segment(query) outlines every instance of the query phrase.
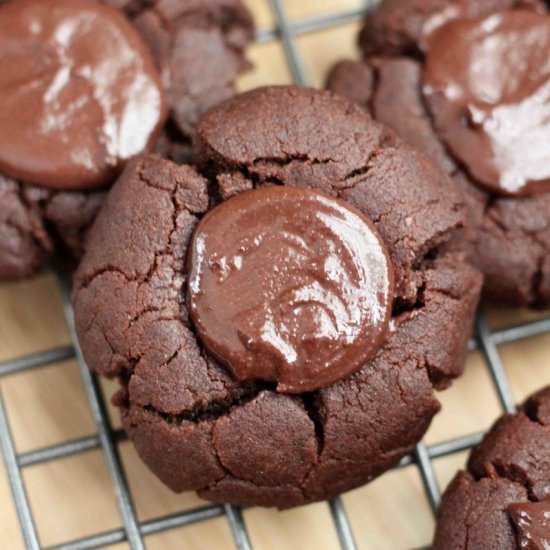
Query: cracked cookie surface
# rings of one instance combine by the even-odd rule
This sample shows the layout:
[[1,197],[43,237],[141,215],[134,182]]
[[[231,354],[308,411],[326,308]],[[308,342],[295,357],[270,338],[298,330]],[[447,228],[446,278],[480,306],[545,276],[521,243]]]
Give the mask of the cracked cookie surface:
[[422,30],[427,20],[437,14],[459,7],[470,17],[481,17],[515,8],[528,8],[541,13],[548,12],[543,3],[536,1],[495,0],[490,2],[438,0],[427,2],[405,2],[401,0],[386,0],[366,20],[359,40],[365,58],[361,62],[348,60],[338,63],[328,75],[327,88],[346,96],[366,108],[374,118],[390,126],[405,141],[430,156],[453,180],[457,188],[461,190],[468,209],[468,219],[464,235],[471,260],[485,275],[485,295],[498,301],[532,307],[547,307],[550,303],[550,263],[548,259],[550,248],[550,193],[546,192],[526,197],[508,197],[493,193],[478,185],[463,164],[452,154],[437,130],[423,90],[424,82],[425,57],[420,47]]
[[[116,398],[126,430],[143,460],[162,481],[175,491],[196,490],[204,498],[215,501],[287,507],[327,498],[369,481],[399,461],[423,435],[439,405],[433,394],[462,372],[466,344],[480,290],[480,275],[454,253],[445,251],[445,244],[463,224],[463,205],[444,174],[352,103],[331,93],[289,87],[259,89],[231,99],[202,116],[198,129],[198,169],[178,165],[152,156],[133,161],[110,193],[91,233],[90,244],[75,279],[74,300],[77,328],[85,358],[94,371],[120,379],[121,389]],[[197,336],[184,299],[187,282],[186,254],[194,228],[210,208],[241,191],[270,185],[314,188],[352,204],[373,222],[390,254],[396,280],[390,333],[375,357],[354,374],[318,391],[290,395],[276,391],[274,382],[239,382],[208,353]]]
[[[546,548],[550,541],[550,532],[546,521],[550,515],[550,388],[545,388],[528,399],[516,415],[506,415],[498,420],[479,446],[472,454],[468,463],[468,470],[457,475],[444,494],[438,517],[438,523],[433,546],[434,550],[518,550],[522,548]],[[524,513],[524,521],[518,521],[518,513]]]

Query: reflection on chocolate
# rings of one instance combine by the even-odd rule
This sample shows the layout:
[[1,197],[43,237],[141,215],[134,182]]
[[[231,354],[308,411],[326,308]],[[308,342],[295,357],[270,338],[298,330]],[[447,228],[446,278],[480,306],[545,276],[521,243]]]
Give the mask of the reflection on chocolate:
[[393,272],[387,251],[372,223],[360,213],[343,202],[310,190],[285,187],[270,187],[243,193],[214,208],[199,224],[192,241],[189,256],[188,298],[192,319],[205,346],[241,380],[259,379],[277,382],[278,391],[295,392],[315,390],[350,375],[372,358],[384,340],[391,315],[393,292]]
[[429,38],[435,31],[451,21],[461,17],[471,17],[464,8],[464,6],[456,3],[457,4],[450,4],[441,10],[437,11],[427,18],[422,27],[422,33],[419,39],[419,45],[421,50],[425,51],[428,47],[428,42]]
[[481,19],[457,19],[440,26],[424,39],[427,53],[424,83],[424,91],[438,130],[452,152],[466,167],[475,179],[490,190],[509,195],[526,195],[550,190],[550,17],[527,10],[511,10]]
[[508,507],[508,512],[516,530],[518,542],[518,548],[525,550],[550,550],[550,500],[546,500],[542,502],[531,502],[513,504]]
[[90,0],[14,0],[0,8],[0,171],[14,178],[54,188],[71,189],[93,188],[109,183],[126,160],[147,148],[163,121],[165,115],[164,100],[159,76],[149,52],[134,28],[119,12]]

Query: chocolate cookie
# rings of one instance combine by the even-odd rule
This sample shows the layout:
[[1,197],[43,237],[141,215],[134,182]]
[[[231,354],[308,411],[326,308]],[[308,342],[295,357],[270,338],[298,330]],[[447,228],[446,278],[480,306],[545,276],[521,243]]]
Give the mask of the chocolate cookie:
[[95,372],[120,379],[121,389],[116,399],[125,428],[143,460],[160,479],[175,491],[195,490],[207,500],[286,507],[324,499],[367,482],[397,463],[421,438],[439,407],[432,390],[445,388],[462,371],[467,339],[480,289],[480,275],[445,246],[463,223],[463,208],[447,177],[422,155],[415,152],[353,103],[327,92],[290,87],[261,88],[226,101],[203,116],[198,125],[198,169],[147,156],[130,164],[110,193],[90,235],[89,246],[75,278],[74,301],[77,328],[85,359]]
[[[231,95],[235,78],[245,66],[243,50],[253,33],[253,24],[248,13],[237,0],[204,2],[159,0],[155,2],[103,2],[106,6],[91,0],[13,0],[0,5],[0,38],[5,46],[0,53],[3,70],[0,79],[0,131],[9,137],[0,143],[0,280],[27,276],[38,270],[53,256],[67,256],[77,259],[82,253],[86,233],[102,202],[105,188],[115,181],[128,159],[153,148],[163,155],[178,161],[189,160],[193,129],[199,114],[214,103]],[[218,81],[213,83],[213,73],[218,65]]]
[[521,305],[544,307],[550,304],[550,171],[550,153],[546,149],[550,100],[546,97],[550,80],[545,61],[550,53],[550,17],[541,2],[488,1],[438,1],[430,2],[385,1],[367,18],[359,40],[365,57],[363,62],[344,61],[335,66],[329,75],[327,85],[331,90],[346,95],[366,107],[375,118],[389,125],[406,141],[429,155],[455,181],[469,207],[469,220],[465,234],[472,261],[485,274],[485,294],[496,300]]
[[367,16],[359,36],[359,45],[365,57],[376,55],[393,56],[405,56],[422,57],[423,53],[420,45],[427,25],[431,27],[441,25],[454,18],[463,17],[476,19],[514,8],[522,8],[535,9],[541,12],[546,12],[545,0],[381,0],[375,10]]
[[505,415],[496,423],[480,445],[471,455],[467,472],[459,472],[444,494],[438,517],[438,523],[433,546],[434,550],[543,550],[550,547],[550,388],[546,388],[528,399],[516,415]]

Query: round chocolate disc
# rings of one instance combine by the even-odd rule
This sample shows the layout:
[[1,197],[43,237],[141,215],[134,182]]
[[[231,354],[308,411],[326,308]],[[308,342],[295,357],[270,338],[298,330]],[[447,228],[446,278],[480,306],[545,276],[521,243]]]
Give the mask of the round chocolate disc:
[[477,181],[491,191],[508,195],[526,195],[550,190],[550,16],[527,10],[510,10],[480,19],[456,19],[439,27],[428,35],[425,40],[426,62],[424,81],[424,91],[439,133],[451,151]]
[[69,189],[87,189],[109,184],[127,159],[143,152],[154,138],[165,117],[164,99],[159,75],[149,51],[136,31],[122,14],[93,0],[13,0],[0,8],[0,172],[17,179],[53,188]]
[[517,533],[518,548],[525,550],[537,550],[550,548],[550,498],[540,502],[530,502],[513,504],[508,507],[508,513]]
[[358,211],[341,201],[311,190],[277,186],[245,192],[217,206],[202,219],[195,232],[189,253],[188,301],[193,322],[204,345],[241,380],[262,380],[276,382],[278,391],[294,393],[318,389],[350,375],[372,358],[384,341],[391,316],[394,278],[391,263],[385,246],[372,223]]

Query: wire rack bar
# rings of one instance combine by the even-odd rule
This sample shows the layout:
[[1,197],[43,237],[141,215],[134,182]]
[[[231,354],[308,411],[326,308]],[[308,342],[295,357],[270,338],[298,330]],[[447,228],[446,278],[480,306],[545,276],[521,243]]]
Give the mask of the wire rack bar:
[[31,510],[22,477],[22,473],[18,465],[14,444],[2,396],[0,392],[0,442],[3,455],[18,518],[22,528],[22,532],[27,550],[39,550],[40,546]]
[[482,439],[484,434],[482,431],[477,433],[471,434],[453,439],[448,441],[441,442],[428,447],[428,454],[431,459],[436,459],[459,453],[470,449],[478,445]]
[[70,286],[65,276],[58,276],[58,281],[62,296],[65,319],[71,339],[73,343],[85,389],[90,405],[92,416],[94,420],[105,458],[115,489],[119,510],[121,514],[128,542],[133,550],[140,550],[144,549],[143,541],[138,526],[133,503],[128,488],[127,480],[122,466],[118,448],[113,438],[113,432],[102,393],[96,378],[86,366],[78,341],[74,321],[74,316],[70,299]]
[[[95,450],[101,447],[101,442],[98,435],[93,435],[67,441],[62,443],[20,454],[18,458],[19,466],[23,468],[45,463],[53,460],[66,458],[86,452]],[[112,435],[114,441],[118,442],[128,438],[123,430],[114,430]]]
[[89,550],[102,548],[127,541],[124,529],[117,529],[87,537],[85,537],[74,541],[48,547],[47,550]]
[[535,321],[529,322],[525,324],[518,325],[493,332],[490,338],[495,345],[499,345],[521,341],[521,340],[538,336],[550,333],[550,319],[542,319]]
[[283,47],[287,63],[294,83],[298,85],[306,85],[306,80],[303,68],[303,64],[299,55],[297,47],[286,16],[285,8],[282,0],[270,0],[278,31]]
[[45,463],[54,460],[66,458],[89,451],[97,449],[101,446],[100,438],[96,435],[85,437],[69,441],[56,445],[23,453],[19,455],[19,466],[23,468]]
[[512,392],[499,354],[496,345],[492,340],[490,334],[483,311],[479,311],[477,316],[475,325],[476,327],[476,338],[478,342],[479,348],[483,354],[488,368],[495,386],[499,400],[505,412],[512,413],[516,412],[516,407]]
[[438,482],[435,474],[430,456],[424,443],[421,443],[416,446],[415,455],[416,462],[419,468],[425,491],[434,514],[439,505],[441,495]]
[[[106,408],[104,397],[96,378],[86,367],[76,337],[73,314],[69,298],[70,286],[66,277],[59,276],[58,280],[61,290],[65,317],[72,344],[0,362],[0,378],[74,359],[77,360],[97,430],[95,434],[17,455],[4,404],[0,393],[0,445],[26,547],[31,550],[40,550],[40,545],[23,479],[22,469],[98,449],[102,449],[115,489],[118,505],[122,519],[122,527],[48,547],[48,550],[91,550],[127,541],[132,550],[141,550],[144,546],[143,537],[220,517],[227,519],[237,550],[253,550],[241,508],[235,506],[213,504],[141,522],[137,518],[117,445],[127,437],[122,430],[113,430]],[[299,36],[332,28],[357,20],[377,1],[365,0],[364,7],[296,21],[288,21],[283,0],[266,0],[270,3],[275,22],[275,28],[260,30],[257,34],[257,41],[263,43],[277,39],[281,40],[289,69],[295,84],[306,84],[307,80],[296,40]],[[469,350],[479,350],[491,375],[491,380],[504,411],[511,412],[515,410],[513,395],[498,350],[498,346],[550,333],[550,317],[491,332],[481,311],[477,317],[474,336],[469,343]],[[412,454],[403,458],[396,468],[414,466],[418,468],[431,509],[435,512],[440,499],[440,490],[433,466],[433,461],[443,457],[466,451],[478,444],[484,434],[475,433],[428,445],[420,443]],[[342,499],[338,497],[327,502],[341,548],[345,550],[357,550],[356,542]]]
[[[146,521],[140,524],[140,531],[143,536],[148,536],[202,522],[221,517],[225,515],[225,510],[223,505],[207,505],[199,508]],[[119,528],[69,542],[48,547],[46,550],[89,550],[103,547],[127,541],[124,529]]]
[[[365,14],[365,8],[359,8],[350,10],[322,16],[307,18],[300,21],[292,22],[288,21],[287,25],[288,33],[292,36],[304,35],[309,33],[318,32],[351,23],[360,19]],[[259,30],[256,36],[256,42],[261,43],[269,42],[278,39],[281,34],[277,26],[271,29],[265,29]]]
[[224,516],[226,512],[224,505],[220,505],[211,504],[182,513],[174,514],[142,523],[142,534],[149,535],[159,533],[168,530],[183,527],[191,524],[205,521]]
[[225,511],[235,543],[237,550],[252,550],[252,546],[243,518],[241,508],[229,504],[224,505]]
[[329,500],[329,506],[332,517],[337,533],[340,544],[343,550],[356,550],[357,548],[350,522],[345,510],[341,497],[337,497]]
[[73,346],[65,346],[54,349],[29,355],[16,359],[4,362],[0,362],[0,378],[9,375],[41,367],[49,366],[54,363],[59,363],[71,359],[75,357],[75,351]]
[[[98,435],[93,435],[68,441],[58,444],[20,454],[18,462],[21,468],[45,463],[53,460],[65,458],[100,448],[101,442]],[[122,430],[113,430],[112,435],[113,441],[118,442],[128,439],[126,433]]]

